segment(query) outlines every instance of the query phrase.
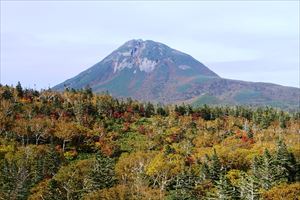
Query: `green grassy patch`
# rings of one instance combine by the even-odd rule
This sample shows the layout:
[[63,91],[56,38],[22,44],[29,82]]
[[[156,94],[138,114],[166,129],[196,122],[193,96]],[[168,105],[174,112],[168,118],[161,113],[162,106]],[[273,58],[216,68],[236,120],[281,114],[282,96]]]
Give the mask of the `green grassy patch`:
[[234,100],[238,102],[239,103],[247,103],[254,102],[256,100],[261,100],[262,98],[262,96],[260,92],[251,90],[243,90],[239,92],[234,96]]
[[192,106],[196,107],[199,106],[206,104],[208,105],[219,104],[220,102],[220,100],[216,97],[210,95],[204,94],[206,95],[202,95],[195,100],[192,104]]

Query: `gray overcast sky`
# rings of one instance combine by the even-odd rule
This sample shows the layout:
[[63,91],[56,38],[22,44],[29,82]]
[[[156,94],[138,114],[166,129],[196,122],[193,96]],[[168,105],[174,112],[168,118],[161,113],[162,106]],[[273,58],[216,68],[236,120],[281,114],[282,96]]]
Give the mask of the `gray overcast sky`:
[[149,39],[167,44],[171,47],[189,54],[206,65],[222,77],[242,80],[277,83],[282,85],[299,87],[299,1],[228,1],[172,2],[168,1],[162,2],[132,2],[100,2],[68,1],[58,2],[44,1],[40,2],[32,1],[23,2],[19,1],[1,1],[1,84],[15,84],[19,80],[26,87],[46,88],[57,84],[77,74],[98,62],[129,39]]

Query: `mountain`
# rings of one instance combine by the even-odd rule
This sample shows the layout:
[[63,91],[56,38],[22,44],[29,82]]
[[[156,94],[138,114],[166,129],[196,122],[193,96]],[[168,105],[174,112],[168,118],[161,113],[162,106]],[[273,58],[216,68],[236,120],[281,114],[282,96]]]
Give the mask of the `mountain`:
[[113,95],[117,97],[130,97],[141,100],[168,103],[188,102],[194,105],[207,104],[225,104],[234,105],[238,104],[259,105],[269,105],[284,108],[297,108],[299,104],[299,95],[300,91],[298,88],[288,87],[267,83],[258,83],[241,81],[226,79],[222,78],[212,71],[206,66],[189,55],[169,47],[167,45],[149,40],[130,40],[109,55],[101,61],[93,66],[74,77],[54,87],[54,90],[62,91],[65,87],[78,89],[90,86],[94,92],[108,91]]

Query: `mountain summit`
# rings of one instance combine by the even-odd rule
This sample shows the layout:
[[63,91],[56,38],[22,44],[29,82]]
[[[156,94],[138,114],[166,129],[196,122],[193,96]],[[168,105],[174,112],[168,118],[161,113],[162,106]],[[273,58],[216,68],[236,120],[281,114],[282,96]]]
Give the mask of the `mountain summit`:
[[149,40],[144,41],[140,39],[138,40],[131,40],[127,42],[102,61],[105,62],[111,62],[114,70],[114,73],[122,70],[126,68],[137,70],[143,72],[150,73],[161,67],[165,67],[167,65],[172,65],[182,70],[193,69],[202,74],[208,76],[218,76],[202,64],[190,56],[181,52],[171,48],[161,43],[156,42]]
[[169,47],[167,45],[149,40],[145,41],[140,39],[128,41],[101,61],[78,75],[54,87],[55,90],[63,90],[65,87],[78,89],[86,87],[88,85],[96,92],[108,91],[113,95],[119,97],[132,97],[141,100],[169,103],[180,102],[192,102],[195,104],[201,104],[205,103],[210,104],[242,104],[265,105],[272,105],[282,107],[296,107],[299,93],[299,89],[290,87],[285,87],[273,84],[263,83],[256,83],[223,79],[200,62],[189,55]]

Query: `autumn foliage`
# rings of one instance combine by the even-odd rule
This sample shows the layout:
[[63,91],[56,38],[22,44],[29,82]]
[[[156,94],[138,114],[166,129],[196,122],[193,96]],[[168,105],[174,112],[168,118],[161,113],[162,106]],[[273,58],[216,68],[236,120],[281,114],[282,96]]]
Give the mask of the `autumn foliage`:
[[186,105],[165,105],[114,98],[107,94],[93,94],[90,89],[77,90],[69,89],[63,92],[56,92],[49,90],[37,91],[23,88],[19,84],[17,88],[0,86],[0,199],[68,199],[133,199],[140,200],[159,199],[174,200],[185,199],[189,200],[204,199],[299,199],[300,163],[300,116],[299,112],[278,110],[270,107],[259,108],[239,106],[210,107],[206,105],[196,108]]

